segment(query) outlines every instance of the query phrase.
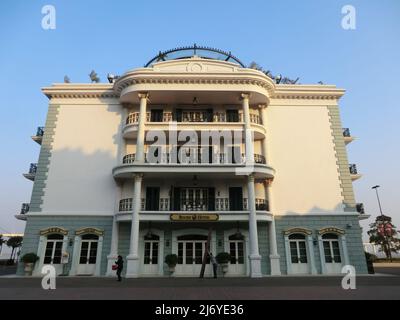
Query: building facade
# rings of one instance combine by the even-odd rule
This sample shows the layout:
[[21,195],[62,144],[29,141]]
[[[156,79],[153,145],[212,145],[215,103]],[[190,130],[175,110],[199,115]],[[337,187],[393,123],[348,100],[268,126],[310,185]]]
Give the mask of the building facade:
[[[41,145],[38,163],[32,164],[26,177],[34,181],[31,200],[16,218],[27,220],[22,253],[35,252],[40,257],[32,274],[40,275],[42,265],[53,264],[60,275],[115,275],[111,268],[119,254],[125,258],[125,277],[171,276],[164,260],[167,254],[177,254],[178,260],[173,276],[199,276],[207,244],[212,253],[228,252],[232,256],[225,276],[251,276],[298,274],[339,274],[343,265],[353,265],[360,274],[367,272],[359,222],[364,216],[362,207],[355,202],[351,181],[359,178],[355,166],[348,163],[346,145],[353,139],[347,130],[343,131],[339,114],[338,101],[345,91],[333,85],[283,84],[261,71],[247,68],[228,52],[196,47],[162,52],[142,68],[131,70],[119,77],[111,77],[108,83],[75,84],[71,83],[56,84],[42,89],[50,102],[45,126],[32,138]],[[210,276],[211,268],[207,263],[205,274]]]

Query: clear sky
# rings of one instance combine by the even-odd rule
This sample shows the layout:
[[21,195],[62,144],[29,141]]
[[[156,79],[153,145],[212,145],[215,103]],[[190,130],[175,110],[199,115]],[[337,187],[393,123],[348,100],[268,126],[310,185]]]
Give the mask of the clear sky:
[[[62,1],[50,0],[42,1],[0,0],[0,122],[2,130],[2,173],[0,181],[0,232],[23,231],[24,223],[16,220],[13,215],[19,212],[21,203],[30,201],[32,182],[23,178],[22,173],[27,172],[30,162],[37,162],[40,147],[30,139],[38,126],[44,125],[48,104],[47,98],[41,93],[40,88],[62,80],[67,74],[72,82],[89,82],[88,74],[94,68],[104,83],[108,72],[120,74],[131,68],[142,66],[159,51],[195,43],[230,51],[246,64],[255,61],[265,68],[292,78],[300,77],[300,83],[316,83],[320,81],[346,89],[347,93],[340,101],[342,121],[358,139],[348,146],[349,162],[356,163],[363,177],[354,183],[357,202],[363,202],[370,219],[361,223],[365,227],[379,213],[375,194],[371,188],[375,183],[381,185],[380,194],[384,213],[392,216],[396,225],[400,227],[399,159],[400,117],[399,104],[400,80],[400,0],[292,1],[208,1],[80,1],[74,0]],[[42,7],[49,4],[56,7],[56,30],[45,30],[41,28]],[[356,10],[356,30],[344,30],[341,25],[343,5],[352,4]]]

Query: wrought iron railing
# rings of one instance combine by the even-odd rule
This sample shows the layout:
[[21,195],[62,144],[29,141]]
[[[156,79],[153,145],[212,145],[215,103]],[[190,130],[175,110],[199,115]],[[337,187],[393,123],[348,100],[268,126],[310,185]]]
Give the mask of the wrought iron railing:
[[26,214],[29,210],[30,206],[29,203],[23,203],[21,207],[20,215],[21,214]]
[[349,128],[343,128],[343,136],[346,137],[351,137],[350,130]]
[[354,174],[354,175],[358,174],[358,173],[357,169],[356,164],[350,164],[349,167],[350,174]]
[[37,168],[37,163],[31,163],[30,166],[29,170],[29,174],[36,174]]
[[[191,148],[194,149],[193,153],[192,149],[186,156],[185,162],[181,162],[177,154],[174,163],[181,164],[199,164],[203,163],[210,164],[224,164],[228,163],[240,164],[245,161],[245,153],[241,154],[241,158],[239,162],[232,162],[232,159],[230,159],[229,154],[223,153],[213,153],[211,160],[208,154],[206,157],[204,162],[201,153],[201,149]],[[170,159],[175,159],[168,153],[162,153],[160,159],[156,156],[153,157],[159,161],[154,163],[169,163]],[[124,155],[123,160],[122,159],[123,164],[129,164],[134,163],[135,159],[135,153]],[[254,162],[258,164],[266,164],[266,160],[265,156],[258,154],[254,154]],[[145,159],[149,163],[147,153]]]
[[356,206],[356,211],[361,214],[364,214],[365,212],[364,208],[364,204],[362,203],[357,203]]
[[43,136],[44,134],[44,128],[42,125],[41,127],[37,127],[36,137],[37,136]]

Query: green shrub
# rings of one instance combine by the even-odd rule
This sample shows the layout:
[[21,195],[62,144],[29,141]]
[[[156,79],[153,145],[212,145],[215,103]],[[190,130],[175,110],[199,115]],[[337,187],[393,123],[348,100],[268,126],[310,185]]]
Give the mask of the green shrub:
[[177,263],[178,259],[178,258],[176,254],[168,254],[165,258],[165,263],[170,267],[175,267]]
[[216,259],[219,264],[223,264],[228,263],[231,259],[231,255],[229,253],[225,252],[220,252],[222,253],[217,254]]
[[34,263],[40,258],[34,253],[28,253],[26,254],[21,257],[21,261],[25,263]]

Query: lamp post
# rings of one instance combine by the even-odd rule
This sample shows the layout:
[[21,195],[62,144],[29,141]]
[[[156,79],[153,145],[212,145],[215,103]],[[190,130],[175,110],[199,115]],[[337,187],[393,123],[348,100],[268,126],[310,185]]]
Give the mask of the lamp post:
[[[392,262],[391,249],[390,242],[389,242],[386,231],[386,227],[387,223],[384,222],[384,219],[382,219],[383,227],[383,233],[385,242],[386,251],[388,255],[388,257]],[[371,188],[374,189],[375,189],[379,207],[381,217],[383,217],[383,215],[380,201],[378,191],[379,185],[376,185]]]

